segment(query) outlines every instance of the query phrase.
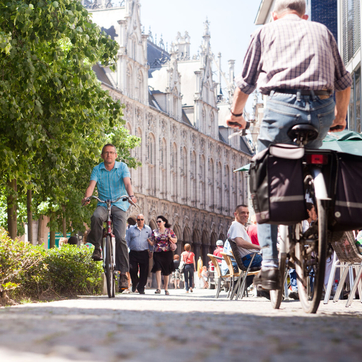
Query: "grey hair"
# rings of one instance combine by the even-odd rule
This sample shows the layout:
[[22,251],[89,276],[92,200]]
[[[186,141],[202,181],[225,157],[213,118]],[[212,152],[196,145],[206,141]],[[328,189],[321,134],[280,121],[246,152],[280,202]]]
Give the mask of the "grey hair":
[[277,12],[275,13],[280,13],[287,10],[292,10],[296,11],[299,15],[304,15],[306,10],[306,1],[304,0],[276,0],[276,2],[273,11]]

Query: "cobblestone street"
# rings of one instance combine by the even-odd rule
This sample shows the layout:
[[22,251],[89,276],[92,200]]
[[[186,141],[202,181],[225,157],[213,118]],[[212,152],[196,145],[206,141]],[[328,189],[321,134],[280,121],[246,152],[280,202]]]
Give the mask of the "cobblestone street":
[[0,361],[7,361],[170,361],[240,361],[250,359],[256,361],[361,361],[362,304],[356,299],[349,308],[345,307],[345,301],[322,303],[316,315],[305,315],[298,301],[284,301],[280,310],[273,310],[268,299],[251,297],[236,301],[228,301],[224,292],[219,299],[214,299],[215,290],[196,290],[188,295],[183,291],[170,290],[170,296],[155,295],[153,290],[146,290],[146,295],[131,294],[125,295],[118,294],[113,300],[105,296],[97,297],[82,297],[78,299],[46,303],[30,304],[0,309]]

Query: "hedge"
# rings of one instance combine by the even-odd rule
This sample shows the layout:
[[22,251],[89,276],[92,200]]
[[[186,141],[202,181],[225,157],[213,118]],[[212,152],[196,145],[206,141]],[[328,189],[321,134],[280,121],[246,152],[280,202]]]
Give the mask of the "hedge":
[[12,240],[4,229],[0,228],[0,303],[6,304],[26,298],[34,300],[51,299],[57,297],[65,297],[74,296],[78,294],[100,294],[102,286],[102,268],[101,263],[95,263],[91,258],[92,252],[88,247],[84,246],[79,247],[71,245],[65,245],[60,248],[46,250],[41,246],[34,246],[29,243],[16,240]]

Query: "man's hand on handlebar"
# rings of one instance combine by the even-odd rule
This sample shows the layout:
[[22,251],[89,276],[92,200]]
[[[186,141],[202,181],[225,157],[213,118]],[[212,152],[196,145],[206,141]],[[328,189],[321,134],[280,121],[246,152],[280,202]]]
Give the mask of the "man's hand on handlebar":
[[233,128],[241,130],[246,128],[246,121],[243,116],[237,117],[233,116],[230,112],[230,115],[226,118],[226,122],[227,126]]
[[331,132],[339,132],[343,131],[346,127],[346,121],[345,119],[341,119],[335,118],[335,119],[332,124],[329,130]]
[[90,202],[90,197],[84,197],[82,200],[82,206],[88,205]]
[[130,201],[131,201],[135,204],[137,204],[137,200],[135,195],[132,195],[129,197]]

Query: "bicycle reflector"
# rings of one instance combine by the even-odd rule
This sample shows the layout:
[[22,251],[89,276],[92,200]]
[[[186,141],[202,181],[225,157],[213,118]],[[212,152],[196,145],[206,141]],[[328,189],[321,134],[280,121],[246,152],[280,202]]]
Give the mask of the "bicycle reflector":
[[306,157],[307,163],[310,164],[318,164],[323,165],[328,164],[328,155],[316,154],[307,154]]

